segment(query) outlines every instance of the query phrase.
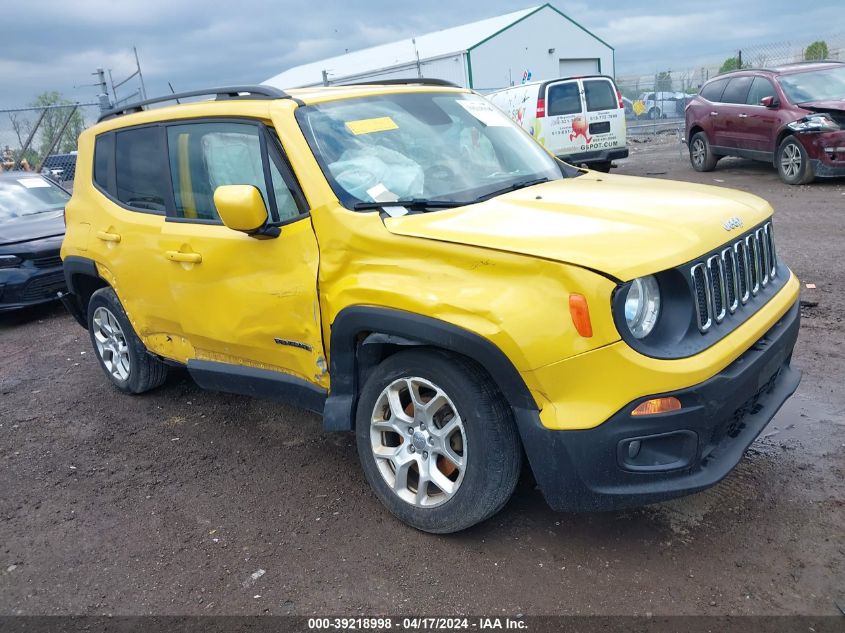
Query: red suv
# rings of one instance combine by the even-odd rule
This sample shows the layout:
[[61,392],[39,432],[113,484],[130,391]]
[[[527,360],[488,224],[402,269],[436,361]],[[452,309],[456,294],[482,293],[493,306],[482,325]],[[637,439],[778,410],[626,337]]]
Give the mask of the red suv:
[[736,156],[773,163],[785,184],[807,184],[817,177],[845,176],[845,62],[799,62],[773,69],[740,70],[718,76],[704,84],[699,93],[686,107],[686,128],[691,164],[696,171],[712,171],[722,156]]

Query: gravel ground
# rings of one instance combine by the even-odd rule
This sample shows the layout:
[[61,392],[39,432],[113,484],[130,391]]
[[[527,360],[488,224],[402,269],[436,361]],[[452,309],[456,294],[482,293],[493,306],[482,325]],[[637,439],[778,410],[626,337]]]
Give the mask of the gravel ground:
[[504,511],[488,522],[457,535],[441,537],[416,532],[391,518],[371,494],[359,469],[352,435],[322,433],[318,417],[275,403],[200,391],[184,372],[174,371],[164,388],[141,397],[119,396],[100,373],[86,333],[56,306],[0,318],[0,614],[494,614],[836,614],[845,604],[845,389],[843,320],[845,181],[787,188],[768,166],[726,159],[713,174],[695,174],[673,139],[661,142],[632,145],[632,157],[620,164],[618,173],[678,179],[743,189],[764,196],[775,206],[779,253],[814,290],[805,289],[802,331],[793,361],[805,370],[801,387],[725,481],[708,491],[680,500],[622,513],[559,515],[549,510],[527,476]]

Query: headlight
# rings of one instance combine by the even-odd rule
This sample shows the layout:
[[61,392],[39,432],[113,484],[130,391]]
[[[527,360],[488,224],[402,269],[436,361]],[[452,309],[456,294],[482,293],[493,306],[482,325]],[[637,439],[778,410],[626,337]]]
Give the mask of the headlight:
[[16,267],[20,264],[22,260],[18,257],[14,255],[0,255],[0,268],[5,268]]
[[652,275],[634,280],[629,287],[624,306],[624,310],[627,326],[634,337],[640,339],[645,337],[653,330],[658,318],[660,310],[660,291],[656,280]]
[[841,127],[829,116],[822,113],[817,115],[809,115],[797,121],[791,123],[786,126],[794,132],[820,132],[837,131]]

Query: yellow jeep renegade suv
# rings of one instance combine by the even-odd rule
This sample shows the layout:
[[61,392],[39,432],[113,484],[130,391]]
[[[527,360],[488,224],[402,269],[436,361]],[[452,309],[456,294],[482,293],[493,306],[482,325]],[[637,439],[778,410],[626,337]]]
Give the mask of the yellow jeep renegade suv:
[[418,82],[279,91],[265,86],[232,88],[176,96],[217,96],[213,99],[147,110],[148,102],[108,114],[80,137],[75,189],[66,211],[67,231],[62,251],[68,289],[63,301],[87,330],[106,376],[124,393],[141,393],[163,384],[168,366],[183,366],[205,388],[287,400],[322,414],[326,430],[355,432],[362,467],[379,500],[397,517],[420,530],[443,533],[464,529],[497,513],[513,492],[525,455],[549,505],[558,510],[603,510],[649,503],[704,489],[725,476],[799,383],[800,373],[789,365],[799,326],[798,281],[776,255],[769,204],[750,194],[704,186],[602,174],[561,164],[480,95],[422,79]]

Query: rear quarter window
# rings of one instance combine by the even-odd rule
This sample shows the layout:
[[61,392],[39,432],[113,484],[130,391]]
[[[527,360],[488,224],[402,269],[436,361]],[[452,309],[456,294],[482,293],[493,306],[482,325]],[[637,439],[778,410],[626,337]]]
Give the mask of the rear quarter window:
[[113,194],[112,187],[114,164],[114,134],[106,134],[97,137],[95,142],[94,161],[94,181],[99,188],[105,192]]
[[614,110],[618,108],[618,104],[616,94],[612,85],[609,81],[600,79],[583,81],[587,110],[590,112],[605,110]]

